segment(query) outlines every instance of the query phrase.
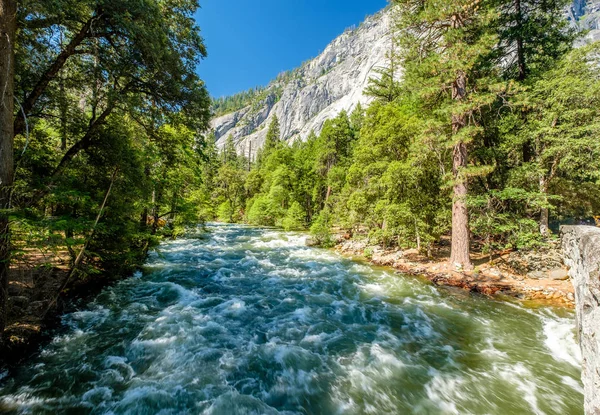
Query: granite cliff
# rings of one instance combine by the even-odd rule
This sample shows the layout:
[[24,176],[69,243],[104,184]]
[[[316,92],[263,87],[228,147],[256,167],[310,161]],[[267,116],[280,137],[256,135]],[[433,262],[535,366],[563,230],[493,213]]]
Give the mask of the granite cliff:
[[211,124],[219,147],[223,146],[228,136],[232,135],[239,152],[248,155],[252,148],[252,154],[263,144],[270,121],[276,115],[280,121],[283,138],[289,141],[297,139],[305,139],[312,130],[319,134],[325,120],[334,117],[343,110],[351,111],[358,103],[367,104],[370,99],[363,92],[371,77],[376,76],[376,69],[385,66],[388,61],[387,56],[392,46],[390,27],[392,11],[388,8],[366,19],[359,27],[348,29],[325,48],[319,56],[276,80],[263,90],[253,103],[237,111],[214,118]]
[[[233,136],[238,152],[247,156],[256,152],[264,143],[268,126],[275,115],[280,119],[282,138],[290,142],[298,139],[304,140],[312,131],[320,132],[325,120],[336,117],[343,109],[349,112],[359,103],[366,105],[371,100],[363,92],[371,77],[377,76],[377,69],[389,64],[388,54],[392,49],[392,38],[391,34],[393,9],[389,7],[368,18],[359,27],[348,29],[331,43],[315,58],[305,63],[298,68],[279,77],[259,92],[248,105],[236,111],[215,117],[211,123],[218,147],[222,147],[229,136]],[[582,30],[588,30],[587,40],[600,39],[600,0],[575,0],[565,12],[573,25]]]

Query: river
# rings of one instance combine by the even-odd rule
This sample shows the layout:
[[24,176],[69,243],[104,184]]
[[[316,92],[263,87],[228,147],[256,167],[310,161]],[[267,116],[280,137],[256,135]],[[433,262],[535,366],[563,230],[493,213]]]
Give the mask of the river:
[[579,350],[574,337],[574,314],[566,309],[531,308],[431,286],[421,280],[346,259],[330,251],[304,247],[303,235],[234,225],[211,225],[202,237],[167,242],[151,255],[144,271],[104,291],[84,309],[63,316],[64,327],[40,353],[13,375],[0,374],[0,412],[31,414],[400,414],[582,414],[583,404]]

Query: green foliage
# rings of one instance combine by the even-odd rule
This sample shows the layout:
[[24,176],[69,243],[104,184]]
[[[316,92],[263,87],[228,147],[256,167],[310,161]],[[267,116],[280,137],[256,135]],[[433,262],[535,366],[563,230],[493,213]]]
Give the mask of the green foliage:
[[267,196],[259,196],[250,202],[248,210],[247,220],[251,224],[263,226],[275,226],[275,218],[271,212],[272,206],[271,202]]
[[233,206],[232,206],[230,201],[225,201],[219,205],[217,211],[217,217],[220,221],[228,223],[233,222],[234,213],[235,213]]
[[244,108],[252,104],[266,89],[263,87],[256,87],[231,96],[213,99],[211,108],[215,118]]
[[333,223],[331,214],[328,208],[324,208],[319,214],[314,222],[310,228],[310,232],[321,247],[327,248],[333,246],[335,242],[333,239],[331,232],[331,228]]
[[[262,108],[266,100],[279,100],[284,86],[300,76],[300,70],[283,73],[267,88],[254,88],[234,96],[211,100],[196,73],[196,64],[206,52],[193,17],[198,5],[193,1],[126,0],[121,2],[24,2],[19,11],[20,30],[17,48],[18,97],[23,97],[31,135],[26,141],[23,120],[17,119],[17,179],[13,192],[15,243],[23,253],[28,243],[66,250],[73,256],[89,240],[84,272],[131,270],[161,238],[179,236],[196,223],[215,219],[295,230],[308,229],[322,246],[333,245],[333,226],[383,246],[416,247],[425,253],[451,232],[453,189],[464,184],[473,242],[485,252],[508,248],[531,249],[546,241],[537,226],[547,212],[557,221],[598,214],[600,207],[600,89],[597,45],[570,51],[573,34],[567,30],[560,1],[525,0],[488,2],[425,0],[401,0],[398,32],[384,66],[365,91],[376,99],[368,109],[358,104],[350,115],[344,111],[324,123],[320,132],[290,145],[285,141],[276,115],[271,120],[264,145],[253,161],[238,153],[233,135],[217,150],[213,134],[204,135],[210,114],[219,115],[248,107],[251,115]],[[108,187],[112,190],[97,229],[91,229]],[[462,164],[455,164],[457,150],[466,152]],[[73,51],[61,65],[60,51]]]
[[294,202],[291,207],[287,210],[286,214],[282,222],[282,226],[286,231],[295,230],[303,230],[306,226],[306,213],[298,202]]
[[[102,271],[115,275],[129,272],[143,262],[147,251],[163,238],[176,236],[198,223],[203,206],[202,173],[205,139],[200,133],[206,129],[210,115],[208,92],[196,73],[196,65],[206,53],[194,16],[199,4],[193,1],[124,0],[119,2],[71,1],[58,0],[47,2],[25,2],[19,6],[19,31],[16,48],[18,59],[16,73],[19,100],[23,110],[17,114],[15,143],[17,162],[13,193],[14,245],[21,247],[29,230],[36,227],[58,250],[69,252],[72,261],[87,241],[85,259],[77,274],[83,277]],[[41,242],[31,248],[44,249]],[[99,211],[106,195],[107,205]],[[93,225],[100,212],[98,226]],[[21,112],[28,115],[26,123]]]

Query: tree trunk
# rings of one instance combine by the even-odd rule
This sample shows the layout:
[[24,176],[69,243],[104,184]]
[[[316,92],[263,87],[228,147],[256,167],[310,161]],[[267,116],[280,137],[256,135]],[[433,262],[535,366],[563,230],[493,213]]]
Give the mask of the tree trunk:
[[[549,233],[550,233],[549,228],[549,209],[546,207],[541,208],[539,225],[540,233],[544,238],[548,237]],[[540,193],[544,194],[545,202],[547,202],[547,196],[546,198],[548,187],[546,178],[542,175],[539,180],[539,187]]]
[[527,76],[527,67],[525,57],[524,46],[524,42],[521,30],[522,30],[523,22],[522,23],[523,15],[521,5],[521,0],[515,0],[515,5],[516,21],[518,33],[517,38],[517,52],[518,74],[518,80],[521,81],[525,80]]
[[415,223],[415,228],[416,238],[417,248],[420,253],[421,250],[421,241],[419,229],[418,224],[416,217],[414,221]]
[[3,332],[6,324],[7,308],[8,276],[10,264],[10,232],[8,212],[10,205],[11,194],[14,177],[14,164],[13,153],[14,131],[13,127],[14,109],[14,55],[16,28],[16,19],[17,5],[16,0],[0,0],[0,111],[0,336]]
[[468,211],[466,201],[468,190],[466,179],[460,177],[460,171],[467,166],[467,149],[465,144],[461,142],[454,147],[453,167],[455,183],[453,189],[454,196],[452,210],[452,236],[451,259],[452,263],[459,264],[465,269],[470,269],[472,266],[470,260],[470,236]]
[[[452,233],[451,260],[452,264],[459,264],[465,269],[471,269],[472,265],[470,259],[470,236],[468,211],[466,201],[468,190],[467,178],[463,174],[463,170],[468,166],[468,153],[466,144],[461,140],[454,144],[453,155],[453,177],[454,181],[453,192],[452,221]],[[457,101],[463,101],[467,94],[466,88],[467,82],[466,74],[462,71],[458,71],[456,80],[453,85],[452,98]],[[463,114],[454,114],[452,117],[452,130],[454,135],[458,134],[466,125],[466,116]]]

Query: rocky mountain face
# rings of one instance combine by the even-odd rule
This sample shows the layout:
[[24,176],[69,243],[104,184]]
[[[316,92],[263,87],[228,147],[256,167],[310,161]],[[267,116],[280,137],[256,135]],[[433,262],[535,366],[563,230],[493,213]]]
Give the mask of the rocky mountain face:
[[[304,140],[312,131],[319,134],[326,119],[335,117],[343,110],[350,112],[359,103],[366,105],[371,101],[363,92],[371,77],[377,76],[376,70],[390,64],[387,57],[392,48],[391,26],[393,10],[388,8],[368,18],[357,28],[348,29],[325,48],[321,54],[299,68],[280,77],[263,90],[248,106],[237,111],[214,118],[211,123],[219,147],[223,147],[227,139],[231,135],[240,154],[253,155],[263,145],[269,124],[275,115],[280,119],[282,138],[290,142],[298,139]],[[600,0],[575,0],[566,12],[573,25],[590,31],[587,36],[588,40],[600,39]]]
[[574,0],[568,11],[568,19],[579,29],[588,31],[583,42],[600,40],[600,0]]
[[357,28],[349,29],[327,46],[319,56],[270,84],[260,95],[259,100],[238,111],[215,118],[211,124],[216,136],[218,147],[222,147],[231,134],[239,152],[247,155],[255,152],[264,142],[269,125],[273,117],[277,116],[280,122],[282,137],[289,141],[306,138],[313,129],[318,135],[326,119],[335,117],[343,110],[351,111],[358,103],[367,104],[371,99],[363,94],[370,78],[376,75],[375,69],[385,66],[388,60],[386,57],[392,46],[391,31],[391,11],[387,9],[367,19]]

